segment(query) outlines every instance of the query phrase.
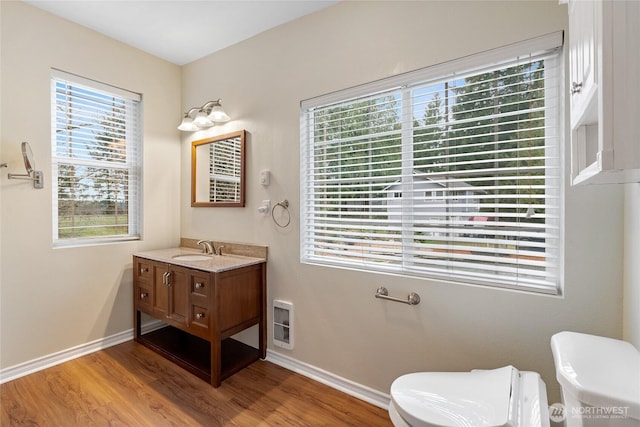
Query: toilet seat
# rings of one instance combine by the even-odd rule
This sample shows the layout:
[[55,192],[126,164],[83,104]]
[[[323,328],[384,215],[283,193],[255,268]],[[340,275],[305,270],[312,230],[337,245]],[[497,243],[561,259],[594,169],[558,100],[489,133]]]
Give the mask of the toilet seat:
[[450,427],[459,426],[471,427],[520,426],[549,426],[545,386],[538,374],[531,372],[521,372],[511,366],[490,370],[476,370],[469,372],[424,372],[408,374],[397,378],[391,386],[391,399],[389,411],[392,420],[396,426]]

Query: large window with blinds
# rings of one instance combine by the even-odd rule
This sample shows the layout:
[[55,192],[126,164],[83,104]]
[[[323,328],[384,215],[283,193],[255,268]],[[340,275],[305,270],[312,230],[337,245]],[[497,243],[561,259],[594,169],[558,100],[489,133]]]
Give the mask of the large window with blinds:
[[553,34],[301,102],[301,262],[378,271],[555,294],[560,291],[561,244],[560,77],[562,34]]
[[54,70],[51,81],[52,103],[53,214],[54,245],[73,245],[139,239],[140,235],[140,156],[141,144],[140,113],[141,98],[138,94],[63,72]]

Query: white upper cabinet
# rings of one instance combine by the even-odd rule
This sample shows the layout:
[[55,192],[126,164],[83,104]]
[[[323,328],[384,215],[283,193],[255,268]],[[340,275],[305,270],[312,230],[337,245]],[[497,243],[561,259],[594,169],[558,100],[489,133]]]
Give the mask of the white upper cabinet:
[[569,75],[571,143],[571,162],[572,184],[640,182],[640,2],[636,0],[571,0],[569,4],[569,52],[570,70]]

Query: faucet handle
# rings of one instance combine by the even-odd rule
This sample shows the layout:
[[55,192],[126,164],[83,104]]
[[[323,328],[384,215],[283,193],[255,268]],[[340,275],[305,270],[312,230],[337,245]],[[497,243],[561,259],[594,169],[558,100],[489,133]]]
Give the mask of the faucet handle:
[[218,256],[222,255],[222,248],[226,247],[223,245],[221,245],[217,247],[216,251],[215,251]]

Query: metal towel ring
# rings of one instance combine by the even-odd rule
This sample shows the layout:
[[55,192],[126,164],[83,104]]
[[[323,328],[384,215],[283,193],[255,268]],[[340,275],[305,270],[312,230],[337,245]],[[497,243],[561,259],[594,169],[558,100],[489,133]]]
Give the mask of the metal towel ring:
[[[289,207],[289,203],[287,199],[284,200],[275,204],[272,209],[271,214],[273,220],[276,224],[278,226],[282,228],[283,228],[287,227],[290,223],[291,219],[291,215],[288,208]],[[287,220],[285,225],[281,224],[276,218],[274,214],[275,209],[279,206],[284,209],[284,210],[287,214]]]

